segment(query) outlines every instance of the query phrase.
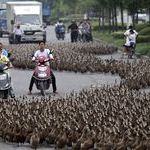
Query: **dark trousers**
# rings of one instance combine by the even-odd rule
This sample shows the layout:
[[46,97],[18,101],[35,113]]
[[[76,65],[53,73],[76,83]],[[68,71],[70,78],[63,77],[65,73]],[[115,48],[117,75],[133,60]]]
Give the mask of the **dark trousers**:
[[77,42],[78,35],[78,31],[72,31],[71,34],[71,42]]
[[[56,85],[56,79],[53,73],[54,72],[51,72],[51,76],[52,84],[53,92],[55,92],[57,90]],[[33,85],[35,81],[35,78],[32,76],[29,87],[29,91],[32,91]]]
[[21,43],[21,35],[15,35],[15,40],[16,44],[17,44]]

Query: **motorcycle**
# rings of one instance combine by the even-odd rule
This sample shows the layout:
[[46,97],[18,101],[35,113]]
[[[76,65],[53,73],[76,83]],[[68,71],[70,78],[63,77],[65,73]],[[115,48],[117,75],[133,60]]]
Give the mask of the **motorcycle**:
[[51,70],[49,65],[45,63],[48,63],[49,59],[46,58],[42,56],[36,59],[38,60],[36,62],[38,63],[35,68],[33,75],[34,80],[35,82],[35,86],[36,84],[37,89],[41,91],[42,96],[45,96],[45,90],[49,89],[51,82]]
[[90,32],[83,28],[79,30],[79,33],[80,41],[85,42],[90,42]]
[[133,43],[132,42],[130,46],[123,45],[126,47],[127,51],[127,55],[129,59],[132,59],[135,52],[135,44]]
[[9,98],[8,97],[11,93],[11,88],[12,90],[11,85],[11,78],[9,74],[10,73],[8,73],[5,71],[9,69],[7,65],[5,64],[0,64],[0,97],[5,99]]
[[56,36],[58,40],[60,39],[64,40],[65,36],[65,30],[64,26],[58,27],[60,26],[56,27],[57,28],[56,31]]

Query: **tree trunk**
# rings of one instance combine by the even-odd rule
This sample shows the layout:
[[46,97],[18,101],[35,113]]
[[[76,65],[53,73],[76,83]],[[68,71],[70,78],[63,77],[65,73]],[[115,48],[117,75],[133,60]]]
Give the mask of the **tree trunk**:
[[101,9],[100,8],[99,15],[99,33],[101,30],[101,15],[102,17],[101,13]]
[[105,30],[105,10],[106,9],[102,8],[102,32],[106,31]]
[[115,29],[115,20],[114,9],[112,9],[111,13],[112,11],[111,16],[112,24],[112,28],[111,28],[114,33]]
[[150,7],[149,9],[149,13],[148,11],[149,17],[149,24],[150,22]]
[[124,22],[123,9],[123,5],[121,1],[120,5],[121,17],[122,30],[124,30]]
[[135,14],[133,12],[132,16],[132,20],[133,26],[135,29]]
[[136,21],[135,21],[137,25],[138,23],[138,14],[139,2],[136,0],[135,3],[135,9],[134,14],[136,14]]
[[138,10],[136,13],[136,24],[138,24]]
[[108,16],[109,29],[109,35],[111,32],[111,8],[108,8],[108,10],[109,16],[108,14],[109,18]]
[[117,9],[116,4],[114,8],[114,13],[115,25],[115,31],[119,30],[118,29],[118,25],[117,14]]

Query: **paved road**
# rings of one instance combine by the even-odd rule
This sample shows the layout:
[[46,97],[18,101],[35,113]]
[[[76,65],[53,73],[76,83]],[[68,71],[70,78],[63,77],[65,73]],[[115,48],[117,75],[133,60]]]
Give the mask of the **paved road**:
[[[70,42],[70,33],[66,33],[65,35],[65,39],[63,40],[57,40],[55,33],[54,26],[47,26],[47,28],[45,29],[47,33],[47,42],[55,42],[53,43],[62,42]],[[7,35],[3,35],[3,38],[0,38],[0,42],[2,42],[2,43],[7,45],[8,44],[9,44],[8,40],[7,36],[8,37]]]
[[[0,150],[32,150],[34,149],[30,148],[30,145],[26,144],[23,145],[18,147],[17,144],[5,143],[0,143]],[[40,148],[39,146],[37,150],[56,150],[54,148],[50,147],[41,146]]]
[[[120,77],[116,75],[112,76],[111,74],[98,74],[94,73],[90,74],[85,74],[69,72],[62,72],[54,71],[54,73],[56,77],[57,80],[58,96],[63,96],[67,93],[69,93],[73,91],[78,91],[82,89],[83,88],[87,88],[91,86],[91,85],[95,85],[100,86],[105,84],[109,84],[111,85],[115,83],[115,82],[119,83],[120,81]],[[12,69],[11,72],[13,86],[14,90],[17,95],[27,94],[29,85],[30,79],[32,75],[32,71],[28,70],[18,70]],[[35,87],[34,85],[33,94],[34,95],[38,95],[39,91],[37,91]],[[47,91],[47,94],[52,94],[52,89],[51,87],[49,91]]]

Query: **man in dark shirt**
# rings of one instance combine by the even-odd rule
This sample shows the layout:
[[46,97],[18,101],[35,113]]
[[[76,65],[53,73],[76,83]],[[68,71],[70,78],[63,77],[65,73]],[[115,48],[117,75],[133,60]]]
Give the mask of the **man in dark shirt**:
[[71,25],[68,26],[68,31],[71,30],[71,42],[77,42],[78,34],[78,27],[75,21],[72,21]]

